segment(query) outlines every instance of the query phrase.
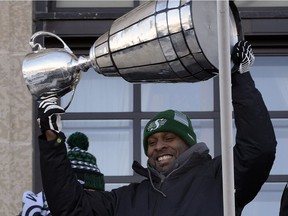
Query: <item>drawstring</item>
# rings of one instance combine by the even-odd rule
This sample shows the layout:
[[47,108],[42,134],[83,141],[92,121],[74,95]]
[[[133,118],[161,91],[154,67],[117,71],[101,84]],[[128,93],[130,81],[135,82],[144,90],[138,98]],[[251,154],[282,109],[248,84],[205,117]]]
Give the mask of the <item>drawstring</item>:
[[[163,197],[167,197],[166,194],[155,187],[152,181],[152,178],[151,173],[149,169],[146,170],[148,170],[149,180],[151,184],[154,189],[155,190],[161,194],[162,194]],[[162,183],[162,180],[161,181]]]

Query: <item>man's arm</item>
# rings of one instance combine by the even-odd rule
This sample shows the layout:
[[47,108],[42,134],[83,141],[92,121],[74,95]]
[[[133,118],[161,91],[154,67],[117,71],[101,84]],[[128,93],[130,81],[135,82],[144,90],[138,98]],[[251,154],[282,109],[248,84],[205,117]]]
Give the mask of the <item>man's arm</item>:
[[61,122],[60,113],[64,113],[63,108],[57,105],[55,99],[50,100],[52,101],[41,102],[39,106],[38,113],[39,117],[38,120],[42,134],[39,138],[40,160],[40,164],[43,188],[46,196],[49,207],[51,211],[52,215],[67,215],[71,216],[86,215],[98,215],[105,216],[112,215],[111,212],[113,209],[112,204],[112,196],[107,192],[93,192],[84,190],[83,186],[77,181],[77,178],[71,167],[70,160],[68,159],[65,141],[65,136],[61,131]]
[[234,148],[234,164],[235,186],[236,191],[235,195],[236,205],[236,211],[240,216],[243,207],[255,197],[268,177],[275,158],[276,144],[277,144],[271,120],[267,109],[260,92],[257,89],[249,71],[249,70],[255,59],[251,45],[248,41],[240,41],[235,44],[232,51],[231,58],[234,64],[235,64],[232,70],[232,102],[234,110],[235,124],[237,129],[236,138],[236,144]]
[[50,209],[53,215],[78,215],[74,213],[77,211],[76,205],[81,203],[81,198],[83,193],[83,189],[81,185],[77,182],[76,176],[74,174],[69,161],[67,157],[67,152],[65,144],[65,137],[63,133],[55,134],[53,131],[50,135],[48,131],[45,134],[52,137],[56,134],[56,138],[49,141],[43,135],[39,137],[40,161],[43,188],[46,195],[47,201]]
[[47,141],[49,141],[56,140],[57,136],[57,134],[51,130],[47,130],[46,132],[45,130],[45,133]]
[[236,191],[235,198],[238,205],[243,207],[254,198],[259,191],[269,175],[271,169],[275,158],[276,144],[277,144],[271,120],[267,109],[260,92],[258,91],[252,78],[250,72],[241,73],[237,72],[232,74],[232,102],[234,110],[235,124],[237,129],[236,138],[236,144],[234,148],[234,161],[235,187]]

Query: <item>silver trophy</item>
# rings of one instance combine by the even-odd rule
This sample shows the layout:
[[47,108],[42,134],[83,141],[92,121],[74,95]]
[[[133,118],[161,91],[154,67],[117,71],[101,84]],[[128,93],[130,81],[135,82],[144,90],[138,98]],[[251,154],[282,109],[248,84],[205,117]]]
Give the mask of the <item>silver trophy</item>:
[[[87,71],[92,63],[87,63],[91,60],[81,56],[79,60],[73,53],[63,40],[56,35],[48,32],[40,31],[32,35],[30,42],[30,46],[33,48],[37,48],[37,50],[30,53],[25,56],[22,66],[22,72],[27,86],[30,92],[36,99],[41,100],[41,98],[51,96],[49,95],[54,95],[58,97],[62,97],[69,92],[73,91],[73,93],[70,101],[65,109],[67,109],[70,104],[72,100],[74,95],[75,89],[80,79],[81,71]],[[34,41],[39,35],[47,35],[55,37],[62,42],[64,48],[53,48],[47,49]]]
[[[109,31],[98,38],[90,49],[89,56],[77,58],[65,43],[56,35],[46,32],[38,32],[31,37],[30,44],[32,48],[38,46],[38,50],[27,55],[24,60],[22,69],[25,81],[31,94],[39,98],[43,95],[56,94],[60,97],[74,89],[80,78],[81,71],[86,71],[92,66],[96,72],[105,76],[120,76],[129,82],[197,82],[207,80],[218,74],[218,50],[216,1],[168,0],[154,0],[146,2],[114,21]],[[230,23],[230,34],[231,50],[235,43],[243,37],[239,15],[236,5],[231,0],[229,13]],[[45,49],[39,44],[34,44],[34,38],[46,34],[56,37],[63,43],[64,48],[56,49]]]

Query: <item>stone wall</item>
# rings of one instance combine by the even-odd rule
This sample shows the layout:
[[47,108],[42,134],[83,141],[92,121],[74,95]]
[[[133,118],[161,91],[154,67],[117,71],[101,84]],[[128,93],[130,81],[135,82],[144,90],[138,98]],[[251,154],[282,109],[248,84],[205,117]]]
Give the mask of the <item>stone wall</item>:
[[14,0],[6,1],[0,1],[0,95],[0,180],[0,186],[1,190],[0,197],[0,216],[16,216],[21,210],[21,201],[23,192],[27,190],[32,190],[32,98],[24,82],[21,69],[24,56],[31,51],[29,44],[29,40],[32,33],[32,0],[22,0],[18,1]]

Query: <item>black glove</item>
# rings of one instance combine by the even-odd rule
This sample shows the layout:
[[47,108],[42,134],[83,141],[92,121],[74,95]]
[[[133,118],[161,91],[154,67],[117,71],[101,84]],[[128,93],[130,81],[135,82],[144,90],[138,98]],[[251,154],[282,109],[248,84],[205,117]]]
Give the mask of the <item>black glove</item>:
[[38,118],[37,120],[42,133],[45,133],[45,131],[50,130],[54,131],[57,133],[61,132],[62,126],[61,118],[60,114],[62,114],[66,111],[60,106],[56,104],[58,99],[56,96],[52,95],[50,97],[40,98],[43,99],[40,103],[38,109]]
[[238,71],[239,73],[243,73],[248,72],[250,68],[253,64],[255,60],[255,59],[251,45],[248,41],[238,41],[234,46],[232,51],[231,58],[234,64],[233,69],[232,67],[232,72],[234,72]]

